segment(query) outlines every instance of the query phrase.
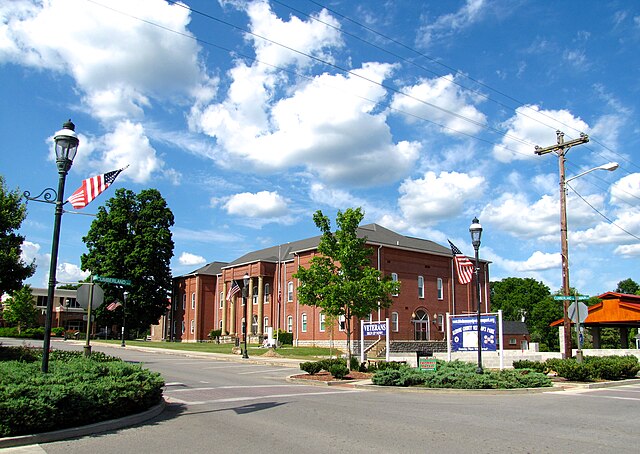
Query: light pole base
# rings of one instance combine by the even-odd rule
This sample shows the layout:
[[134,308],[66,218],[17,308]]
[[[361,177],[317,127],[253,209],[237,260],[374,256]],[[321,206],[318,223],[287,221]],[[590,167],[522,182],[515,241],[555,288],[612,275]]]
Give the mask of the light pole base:
[[476,370],[476,373],[479,374],[483,374],[483,368],[479,366],[478,366]]
[[84,348],[84,355],[85,357],[89,357],[91,355],[91,351],[92,347],[89,345],[85,345]]

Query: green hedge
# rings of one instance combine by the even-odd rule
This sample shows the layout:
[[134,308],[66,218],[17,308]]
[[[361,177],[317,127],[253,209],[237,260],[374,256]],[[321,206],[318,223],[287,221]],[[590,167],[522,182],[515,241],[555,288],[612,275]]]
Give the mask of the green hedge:
[[[0,382],[0,437],[13,436],[57,430],[125,416],[145,410],[161,401],[164,382],[160,375],[106,355],[93,353],[90,358],[85,358],[81,352],[51,352],[48,373],[42,373],[40,369],[41,350],[5,347],[0,347]],[[17,350],[10,353],[6,350]]]
[[33,339],[44,339],[44,327],[36,328],[30,328],[22,329],[20,333],[18,333],[18,327],[2,327],[0,330],[0,337],[20,338]]
[[629,355],[623,356],[612,355],[614,356],[597,357],[593,356],[585,357],[583,362],[579,363],[574,358],[566,359],[549,359],[543,362],[525,361],[514,361],[513,366],[516,369],[527,369],[539,371],[546,373],[555,372],[561,377],[574,381],[618,380],[636,377],[640,369],[640,365],[637,357]]
[[516,370],[486,371],[482,374],[477,374],[475,364],[458,361],[449,362],[437,360],[437,371],[423,371],[404,365],[397,368],[387,368],[377,371],[372,378],[372,383],[377,385],[406,387],[411,386],[419,386],[431,388],[479,389],[504,389],[548,387],[552,386],[551,380],[545,375],[528,369]]

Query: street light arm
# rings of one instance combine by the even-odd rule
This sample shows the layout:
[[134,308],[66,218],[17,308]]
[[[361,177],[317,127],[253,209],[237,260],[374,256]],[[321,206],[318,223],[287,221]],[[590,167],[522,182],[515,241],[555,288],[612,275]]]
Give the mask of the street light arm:
[[591,172],[596,170],[600,170],[615,171],[619,166],[620,165],[616,162],[611,162],[606,164],[590,169],[572,177],[566,179],[564,183],[567,183],[572,180],[576,179]]

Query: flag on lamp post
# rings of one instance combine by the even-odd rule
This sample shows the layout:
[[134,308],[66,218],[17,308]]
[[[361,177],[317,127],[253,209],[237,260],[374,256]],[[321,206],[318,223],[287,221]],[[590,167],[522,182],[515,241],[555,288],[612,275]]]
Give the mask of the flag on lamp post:
[[83,208],[109,187],[120,173],[128,167],[127,165],[126,167],[99,175],[88,178],[83,181],[81,186],[67,199],[75,209],[79,209]]
[[467,284],[471,282],[474,272],[475,266],[468,257],[463,254],[450,240],[448,240],[454,257],[454,262],[456,266],[458,277],[460,284]]

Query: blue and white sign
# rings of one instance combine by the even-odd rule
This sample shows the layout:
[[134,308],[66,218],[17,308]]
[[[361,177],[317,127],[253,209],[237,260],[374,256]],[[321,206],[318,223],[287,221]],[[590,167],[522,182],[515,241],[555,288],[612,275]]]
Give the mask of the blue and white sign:
[[369,323],[365,322],[363,325],[364,335],[367,336],[381,336],[386,335],[386,330],[387,326],[385,322],[375,323]]
[[[452,348],[453,351],[478,351],[478,341],[477,316],[470,317],[451,317],[451,324],[452,334],[451,332]],[[481,345],[482,351],[496,351],[497,329],[496,331],[497,319],[496,315],[483,315],[481,318]]]

